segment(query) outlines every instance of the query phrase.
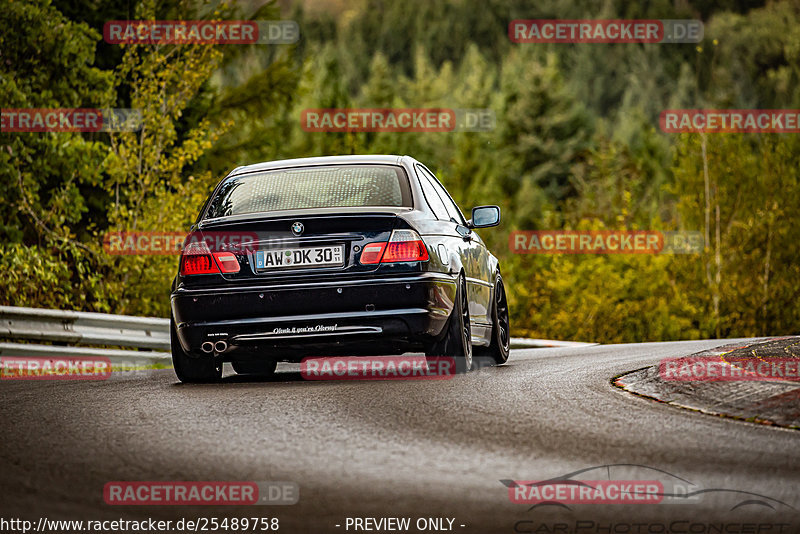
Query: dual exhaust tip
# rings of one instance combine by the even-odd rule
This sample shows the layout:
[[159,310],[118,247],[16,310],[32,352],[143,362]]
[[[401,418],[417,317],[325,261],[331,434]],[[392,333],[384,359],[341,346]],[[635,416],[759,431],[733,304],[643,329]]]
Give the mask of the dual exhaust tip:
[[226,351],[228,347],[227,341],[220,340],[215,342],[208,341],[204,342],[201,346],[201,350],[205,353],[209,353],[213,352],[218,353],[222,353]]

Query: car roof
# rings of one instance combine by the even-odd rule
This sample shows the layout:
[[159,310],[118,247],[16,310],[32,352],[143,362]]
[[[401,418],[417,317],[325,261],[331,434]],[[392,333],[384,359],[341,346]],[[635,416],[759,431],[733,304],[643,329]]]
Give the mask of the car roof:
[[358,164],[390,164],[395,165],[402,164],[403,160],[413,160],[409,156],[389,155],[347,155],[345,156],[332,156],[301,158],[271,161],[242,166],[238,167],[231,172],[229,176],[241,174],[282,168],[327,165]]

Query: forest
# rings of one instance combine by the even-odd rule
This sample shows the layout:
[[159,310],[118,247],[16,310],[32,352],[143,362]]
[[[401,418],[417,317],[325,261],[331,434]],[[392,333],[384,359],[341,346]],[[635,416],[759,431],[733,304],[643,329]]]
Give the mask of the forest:
[[[87,108],[139,110],[142,126],[134,131],[0,133],[0,304],[168,317],[170,284],[177,271],[177,255],[112,255],[103,248],[103,236],[112,231],[186,232],[215,184],[236,166],[277,159],[338,154],[409,154],[435,172],[465,213],[478,204],[502,206],[502,226],[479,232],[500,262],[507,287],[513,336],[609,343],[792,334],[800,332],[800,138],[798,133],[667,133],[658,122],[662,111],[673,109],[800,109],[800,2],[693,0],[620,1],[418,0],[231,1],[0,0],[0,104],[4,109]],[[296,22],[300,38],[290,44],[113,44],[103,40],[104,23],[119,20],[283,20]],[[509,39],[509,23],[519,19],[689,19],[703,21],[703,39],[695,43],[523,43]],[[705,245],[693,254],[518,254],[508,247],[511,232],[532,230],[637,230],[702,233]],[[303,127],[304,111],[343,108],[427,108],[490,110],[494,119],[488,128],[422,132],[314,131]]]

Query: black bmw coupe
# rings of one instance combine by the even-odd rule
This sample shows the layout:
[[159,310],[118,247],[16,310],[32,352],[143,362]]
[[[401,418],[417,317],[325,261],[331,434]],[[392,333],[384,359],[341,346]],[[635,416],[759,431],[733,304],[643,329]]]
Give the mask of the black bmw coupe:
[[283,160],[239,167],[223,179],[207,199],[183,246],[178,272],[171,289],[171,344],[175,372],[182,382],[209,382],[221,378],[223,361],[229,361],[237,373],[270,375],[280,361],[296,362],[307,356],[365,356],[423,352],[428,356],[454,358],[457,371],[466,372],[473,367],[475,356],[494,363],[505,363],[509,354],[509,312],[497,258],[491,254],[474,229],[499,225],[501,212],[497,206],[474,207],[468,221],[431,171],[410,156],[368,155]]

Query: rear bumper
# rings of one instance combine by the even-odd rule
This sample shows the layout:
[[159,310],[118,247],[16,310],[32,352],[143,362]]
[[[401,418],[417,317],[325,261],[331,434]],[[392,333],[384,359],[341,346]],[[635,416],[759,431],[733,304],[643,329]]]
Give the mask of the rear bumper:
[[457,284],[457,276],[441,273],[423,273],[416,275],[341,281],[333,281],[211,289],[176,289],[171,296],[171,305],[179,339],[184,350],[192,356],[209,356],[200,349],[203,342],[224,340],[229,348],[222,355],[224,359],[269,357],[280,360],[295,360],[305,355],[348,354],[378,354],[403,351],[423,347],[440,335],[453,308]]

